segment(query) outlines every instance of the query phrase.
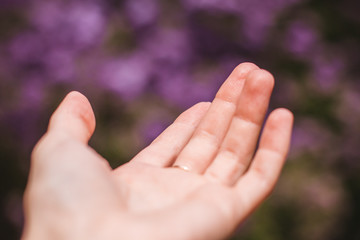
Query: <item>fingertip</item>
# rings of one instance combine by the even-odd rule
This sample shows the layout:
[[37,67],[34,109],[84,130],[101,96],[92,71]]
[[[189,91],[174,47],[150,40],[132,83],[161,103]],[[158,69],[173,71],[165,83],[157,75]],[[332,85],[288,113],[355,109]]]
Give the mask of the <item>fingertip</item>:
[[240,70],[240,69],[247,72],[251,70],[261,69],[257,66],[257,65],[251,62],[243,62],[239,64],[238,64],[236,68],[234,69],[236,70]]
[[268,71],[263,69],[258,69],[253,71],[248,75],[249,83],[250,85],[256,88],[260,87],[261,85],[262,89],[267,88],[273,89],[273,88],[275,84],[274,76]]
[[89,101],[83,94],[77,91],[71,91],[66,97],[66,99],[72,103],[69,104],[72,104],[71,108],[73,112],[74,116],[79,117],[87,127],[89,131],[92,134],[95,129],[96,123],[95,116],[93,110]]
[[292,129],[294,117],[291,111],[287,109],[283,108],[278,108],[271,113],[265,125],[264,131],[261,138],[260,142],[260,146],[268,149],[272,149],[277,151],[283,153],[287,152],[289,148]]
[[278,113],[276,114],[283,118],[287,118],[292,119],[294,118],[293,114],[289,109],[285,108],[278,108],[274,110],[274,112]]
[[246,77],[249,73],[255,70],[261,69],[255,64],[250,62],[244,62],[236,66],[233,72],[237,77],[237,78],[242,79]]
[[273,111],[270,116],[273,120],[273,121],[283,123],[290,123],[292,125],[294,120],[294,116],[292,112],[288,109],[284,108],[278,108]]
[[72,91],[67,94],[65,98],[68,97],[73,97],[74,96],[75,97],[86,98],[83,94],[78,91],[74,90]]
[[66,96],[52,116],[50,120],[49,127],[49,131],[60,131],[68,134],[84,142],[87,142],[93,133],[96,125],[95,118],[91,105],[86,97],[78,91],[73,91],[66,95]]
[[75,117],[81,119],[82,123],[86,125],[87,129],[90,133],[91,134],[94,132],[96,123],[95,116],[93,110],[89,101],[83,94],[77,91],[72,91],[65,97],[64,101],[67,101],[68,107],[67,105],[68,109],[72,113],[74,118]]
[[223,84],[218,91],[216,95],[216,98],[224,100],[230,102],[236,103],[242,91],[244,84],[244,83],[248,76],[252,71],[257,70],[260,68],[253,63],[245,62],[236,66],[228,78]]

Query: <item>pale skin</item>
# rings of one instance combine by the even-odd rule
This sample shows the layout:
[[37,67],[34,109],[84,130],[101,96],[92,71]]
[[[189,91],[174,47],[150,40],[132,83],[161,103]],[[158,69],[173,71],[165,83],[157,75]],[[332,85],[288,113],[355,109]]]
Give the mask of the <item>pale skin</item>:
[[193,240],[224,239],[232,234],[239,224],[265,200],[272,190],[278,178],[288,152],[293,120],[293,116],[288,109],[277,109],[271,112],[260,137],[260,134],[275,80],[270,73],[250,63],[241,63],[231,74],[221,87],[212,103],[199,103],[183,113],[155,140],[129,162],[115,169],[111,168],[106,161],[89,146],[88,141],[95,130],[95,118],[90,104],[84,96],[77,92],[69,93],[51,117],[47,132],[35,147],[32,155],[30,175],[24,198],[25,212],[25,226],[22,240],[63,239],[120,239]]

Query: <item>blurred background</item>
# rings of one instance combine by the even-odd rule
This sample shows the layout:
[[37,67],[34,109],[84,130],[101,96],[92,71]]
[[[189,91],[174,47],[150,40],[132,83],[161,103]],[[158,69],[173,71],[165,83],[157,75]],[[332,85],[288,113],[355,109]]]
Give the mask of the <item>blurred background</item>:
[[90,144],[115,167],[129,160],[153,139],[185,109],[197,102],[211,100],[217,89],[235,66],[244,61],[251,61],[272,72],[277,80],[270,108],[286,107],[292,110],[296,118],[291,152],[279,183],[271,197],[242,225],[231,239],[262,240],[300,239],[321,240],[360,239],[360,67],[360,1],[352,0],[104,0],[0,0],[0,233],[1,239],[19,239],[23,225],[22,198],[28,173],[30,152],[36,142],[45,131],[49,117],[64,96],[71,90],[78,90],[85,94],[92,104],[97,118],[97,129]]

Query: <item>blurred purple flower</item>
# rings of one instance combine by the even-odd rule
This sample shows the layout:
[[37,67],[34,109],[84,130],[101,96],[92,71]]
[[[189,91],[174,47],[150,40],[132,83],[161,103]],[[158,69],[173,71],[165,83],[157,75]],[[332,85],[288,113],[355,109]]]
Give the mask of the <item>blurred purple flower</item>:
[[[140,133],[147,142],[153,140],[168,124],[174,118],[173,111],[163,113],[164,106],[186,108],[197,102],[212,100],[216,90],[235,66],[243,60],[255,61],[265,68],[270,68],[278,80],[273,99],[273,106],[284,105],[297,112],[291,152],[293,166],[285,171],[285,183],[291,183],[286,190],[287,194],[296,196],[294,203],[307,207],[300,217],[299,226],[294,226],[292,231],[314,239],[324,239],[302,230],[304,216],[314,216],[310,207],[323,208],[322,212],[328,216],[338,213],[337,204],[343,209],[344,203],[336,198],[346,193],[341,192],[341,186],[325,178],[312,178],[311,174],[324,176],[323,171],[329,170],[311,167],[335,162],[334,166],[359,167],[360,95],[358,91],[356,60],[357,38],[351,31],[344,31],[344,36],[337,25],[328,33],[328,16],[325,22],[309,4],[299,5],[299,9],[292,8],[305,0],[182,0],[178,1],[138,0],[111,1],[91,0],[64,1],[60,0],[0,0],[2,19],[10,18],[10,23],[2,24],[0,43],[0,119],[3,140],[13,138],[21,158],[25,155],[22,145],[29,149],[43,132],[43,122],[51,104],[58,95],[55,91],[66,91],[71,88],[90,93],[94,106],[106,111],[119,105],[100,98],[110,92],[114,92],[119,98],[136,102],[135,110],[130,102],[131,111],[125,109],[111,117],[126,117],[135,113],[140,122],[130,123],[123,121],[114,128],[116,137],[104,135],[96,144],[110,145],[103,149],[109,152],[121,145],[124,150],[119,153],[123,158],[138,143],[134,133]],[[328,115],[304,116],[302,102],[307,91],[319,93],[318,98],[334,102],[334,115],[327,119]],[[328,7],[338,14],[335,19],[345,20],[351,10],[354,19],[358,19],[355,8],[349,9],[352,5],[337,11],[330,2]],[[114,132],[113,120],[100,118],[99,124],[105,134]],[[17,205],[4,212],[18,223]],[[337,120],[341,123],[335,134],[330,126]],[[327,36],[340,40],[327,44]],[[144,103],[136,101],[145,92]],[[305,186],[299,191],[293,191],[296,185]],[[282,44],[285,51],[274,52]],[[329,233],[329,225],[319,230]],[[126,132],[118,135],[118,130],[126,128]],[[314,164],[306,164],[309,156]],[[318,223],[310,228],[319,229]],[[279,200],[274,204],[284,204]],[[350,68],[352,74],[346,75]],[[323,106],[311,106],[315,109]],[[17,199],[10,198],[11,203]]]
[[311,27],[306,24],[302,22],[296,21],[298,22],[295,22],[290,26],[285,40],[286,48],[292,53],[296,56],[303,57],[307,57],[309,53],[311,53],[318,40],[317,32]]
[[189,93],[189,82],[190,76],[186,73],[177,68],[177,71],[166,71],[165,69],[161,70],[155,74],[156,82],[155,86],[157,91],[159,95],[166,99],[168,101],[177,104],[181,106],[187,106],[190,98]]
[[241,1],[233,0],[199,0],[201,1],[193,0],[183,0],[185,6],[191,10],[204,10],[220,12],[221,11],[236,15],[243,21],[243,33],[246,39],[246,44],[250,47],[256,47],[261,46],[266,39],[269,29],[275,24],[276,18],[283,10],[303,0],[269,0],[265,1],[261,0],[239,0]]
[[209,10],[226,11],[234,11],[236,8],[237,4],[238,4],[236,0],[183,0],[185,6],[191,10],[195,9],[205,9]]
[[75,49],[82,49],[93,45],[94,44],[101,42],[106,20],[101,5],[88,2],[80,2],[65,4],[67,3],[54,1],[53,2],[41,1],[36,1],[33,6],[29,18],[30,22],[36,27],[37,31],[47,37],[48,43],[57,46],[60,44]]
[[12,7],[20,7],[26,2],[28,2],[28,0],[0,0],[0,6],[1,8]]
[[37,62],[41,61],[41,59],[45,51],[45,48],[43,40],[38,34],[30,32],[26,32],[21,34],[20,34],[13,39],[8,49],[11,59],[17,64],[25,64]]
[[[163,71],[159,71],[155,76],[157,80],[155,86],[157,93],[161,96],[168,101],[181,107],[186,108],[191,106],[198,102],[203,101],[211,101],[214,95],[214,86],[219,84],[213,80],[218,80],[213,78],[205,79],[208,81],[198,81],[201,79],[195,79],[195,76],[188,73],[187,71],[178,69],[173,71],[168,71],[164,69]],[[214,77],[219,75],[214,72]]]
[[45,85],[43,80],[41,76],[33,75],[31,76],[27,76],[26,81],[25,81],[19,86],[20,90],[19,105],[18,109],[28,109],[37,110],[41,108],[43,104],[45,92],[44,91]]
[[69,81],[74,80],[75,76],[75,70],[76,66],[75,61],[74,62],[76,56],[74,56],[73,52],[59,48],[57,49],[53,49],[52,51],[47,54],[45,63],[47,71],[51,77],[53,81]]
[[153,34],[148,36],[145,39],[142,45],[144,50],[153,60],[162,64],[183,64],[187,63],[190,57],[191,51],[191,44],[188,36],[186,30],[180,29],[160,29]]
[[258,10],[247,12],[242,16],[244,16],[243,21],[244,22],[243,27],[243,31],[247,41],[247,44],[252,47],[256,47],[261,45],[265,41],[268,34],[269,29],[273,24],[274,22],[273,18],[275,17],[270,13],[272,12],[265,11],[261,12],[261,9],[258,9]]
[[299,2],[304,0],[269,0],[265,1],[261,0],[243,0],[238,2],[237,11],[244,23],[244,28],[243,30],[246,38],[249,45],[254,47],[261,46],[266,39],[268,35],[269,30],[273,27],[276,22],[277,17],[281,12]]
[[59,25],[59,21],[62,17],[63,13],[62,8],[64,7],[57,2],[53,1],[34,1],[31,9],[29,13],[29,19],[30,23],[38,29],[44,32],[48,32],[56,30],[58,30],[57,27]]
[[280,10],[284,8],[292,5],[298,2],[303,1],[301,0],[244,0],[182,0],[185,5],[191,9],[202,9],[209,10],[226,11],[231,13],[235,12],[243,14],[247,12],[250,14],[259,9],[268,9],[268,11]]
[[326,92],[328,92],[332,90],[336,90],[336,88],[338,84],[342,79],[341,78],[341,71],[343,70],[344,64],[340,56],[336,56],[338,57],[335,59],[323,59],[318,57],[313,60],[314,73],[313,73],[316,84],[319,90]]
[[146,26],[151,24],[155,22],[159,13],[159,4],[157,0],[129,0],[125,2],[125,11],[128,17],[133,24],[134,26],[139,27]]
[[105,18],[102,11],[100,4],[73,4],[75,5],[70,7],[70,11],[68,13],[68,25],[72,25],[76,34],[77,42],[79,45],[83,45],[88,46],[98,42],[101,38],[103,31],[105,27]]
[[131,100],[143,93],[147,84],[150,79],[150,72],[151,66],[146,56],[142,55],[134,55],[105,62],[100,72],[99,79],[101,83],[101,86],[106,88],[119,94],[123,98],[127,100]]

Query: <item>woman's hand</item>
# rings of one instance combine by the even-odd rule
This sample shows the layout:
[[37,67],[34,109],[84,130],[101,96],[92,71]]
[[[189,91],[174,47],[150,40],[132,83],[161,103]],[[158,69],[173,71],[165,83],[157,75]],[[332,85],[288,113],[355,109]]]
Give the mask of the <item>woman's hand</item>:
[[48,131],[35,148],[33,152],[29,180],[25,195],[25,217],[26,221],[23,239],[154,239],[158,240],[223,239],[230,235],[235,229],[269,194],[278,178],[288,151],[293,119],[292,113],[285,109],[274,110],[268,117],[257,149],[257,144],[274,83],[272,75],[250,63],[243,63],[236,68],[221,87],[212,103],[199,103],[183,113],[152,143],[128,163],[113,170],[103,158],[87,145],[95,127],[95,119],[90,104],[84,96],[76,92],[70,93],[62,102],[51,118]]

